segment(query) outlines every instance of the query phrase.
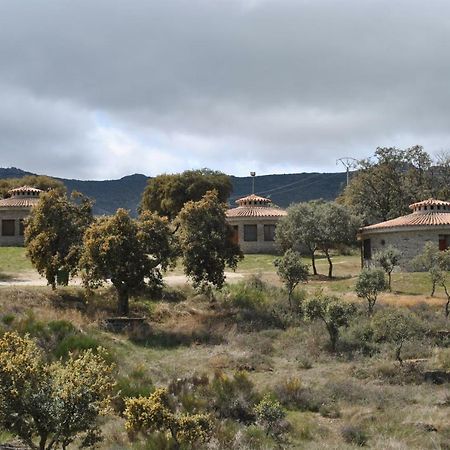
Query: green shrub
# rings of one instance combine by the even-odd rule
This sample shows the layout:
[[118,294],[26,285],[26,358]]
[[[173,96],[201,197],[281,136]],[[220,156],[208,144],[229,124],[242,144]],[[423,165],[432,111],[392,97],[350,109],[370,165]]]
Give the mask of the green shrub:
[[100,344],[95,338],[85,335],[77,334],[79,335],[70,335],[64,338],[56,347],[53,353],[58,358],[65,358],[71,353],[78,353],[90,349],[94,351],[98,348]]
[[282,422],[286,415],[280,403],[272,398],[270,395],[266,394],[259,403],[255,405],[254,410],[257,422],[260,425],[266,430],[267,434],[271,434],[275,436],[279,435],[283,430]]
[[47,326],[53,335],[59,339],[61,339],[71,334],[76,334],[77,330],[74,325],[70,322],[63,320],[54,320],[56,321],[52,321],[48,322]]
[[15,319],[15,315],[13,314],[5,314],[1,319],[2,323],[6,325],[6,326],[10,326],[13,322]]
[[367,444],[368,438],[367,434],[361,427],[353,425],[347,425],[342,428],[341,434],[345,442],[359,446],[364,446]]
[[217,372],[214,377],[210,385],[211,405],[213,409],[220,418],[229,418],[246,423],[250,423],[254,421],[255,417],[254,412],[254,405],[259,399],[257,393],[255,392],[253,384],[249,379],[245,372],[236,372],[231,378],[222,373]]
[[301,380],[298,378],[294,377],[288,379],[276,386],[275,393],[281,404],[287,408],[305,411],[318,412],[321,406],[325,403],[325,399],[320,395],[309,388],[303,386]]

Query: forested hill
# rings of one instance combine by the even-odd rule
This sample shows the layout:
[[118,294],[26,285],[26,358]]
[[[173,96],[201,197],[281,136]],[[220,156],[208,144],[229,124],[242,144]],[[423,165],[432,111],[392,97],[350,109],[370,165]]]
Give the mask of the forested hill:
[[[267,175],[255,177],[255,190],[257,194],[270,197],[276,205],[286,207],[295,202],[305,201],[322,198],[327,200],[331,200],[336,198],[344,186],[346,177],[345,173],[300,173],[296,174]],[[90,181],[67,179],[61,179],[69,191],[76,190],[96,200],[94,210],[95,214],[110,214],[120,207],[127,209],[135,213],[148,178],[144,175],[135,174],[116,180]],[[233,206],[236,199],[252,192],[252,177],[237,177],[231,176],[234,189],[230,202]],[[16,168],[0,168],[0,178],[17,178],[32,174]]]

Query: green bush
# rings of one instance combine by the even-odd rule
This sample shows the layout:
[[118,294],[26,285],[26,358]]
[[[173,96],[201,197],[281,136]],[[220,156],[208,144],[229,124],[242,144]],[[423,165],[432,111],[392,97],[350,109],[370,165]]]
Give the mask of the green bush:
[[281,405],[278,401],[273,399],[270,395],[266,394],[259,403],[255,405],[254,410],[257,422],[260,425],[266,430],[267,434],[271,434],[277,437],[283,430],[283,420],[286,414]]
[[281,404],[287,408],[303,411],[319,412],[322,405],[326,403],[326,399],[319,393],[314,391],[310,388],[303,386],[301,380],[298,378],[294,377],[288,379],[276,386],[275,393]]
[[10,326],[13,322],[15,319],[15,315],[13,314],[6,314],[1,318],[1,322],[7,326]]
[[217,372],[214,377],[210,385],[211,405],[218,417],[223,418],[229,418],[246,423],[251,423],[255,420],[254,407],[255,403],[259,400],[258,395],[255,391],[253,384],[249,379],[245,372],[236,372],[232,378],[222,373]]
[[101,345],[95,338],[85,335],[77,334],[79,335],[70,335],[65,337],[56,347],[53,353],[58,358],[65,358],[71,353],[78,353],[90,349],[94,351]]
[[367,444],[368,438],[367,434],[361,427],[353,425],[347,425],[342,428],[341,434],[345,442],[359,446],[364,446]]

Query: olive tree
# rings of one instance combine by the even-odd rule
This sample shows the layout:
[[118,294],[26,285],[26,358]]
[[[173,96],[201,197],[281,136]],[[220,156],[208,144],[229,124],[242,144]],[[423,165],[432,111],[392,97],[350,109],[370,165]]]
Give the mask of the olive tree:
[[348,208],[335,202],[321,202],[316,204],[317,227],[317,236],[316,243],[318,248],[323,251],[329,264],[328,275],[330,279],[333,277],[333,264],[330,254],[330,250],[340,245],[350,245],[356,240],[356,233],[359,226],[359,222],[357,218],[351,214]]
[[404,343],[412,338],[421,336],[423,330],[420,322],[416,316],[408,311],[400,308],[386,311],[381,311],[375,315],[372,324],[374,332],[374,338],[378,341],[392,342],[395,346],[395,358],[400,364],[404,364],[401,356],[401,351]]
[[348,326],[356,311],[356,306],[352,303],[345,302],[338,297],[326,295],[322,293],[319,293],[308,299],[304,304],[304,310],[305,318],[309,320],[321,320],[325,325],[328,332],[332,351],[335,352],[337,348],[337,344],[339,337],[339,332],[340,328]]
[[207,414],[193,414],[181,413],[177,411],[176,402],[172,401],[169,393],[166,388],[157,388],[149,397],[129,398],[125,400],[125,409],[124,414],[126,421],[125,427],[129,434],[136,434],[140,432],[146,434],[158,431],[170,434],[174,442],[177,449],[183,444],[190,446],[206,442],[210,439],[213,428],[212,418]]
[[317,229],[316,202],[312,201],[310,202],[300,203],[292,205],[287,209],[287,216],[282,218],[277,225],[275,235],[275,240],[278,246],[284,251],[291,249],[298,251],[306,250],[307,254],[311,259],[311,263],[313,275],[317,275],[317,270],[315,262],[316,257],[316,253],[318,249],[317,242]]
[[106,363],[101,353],[95,354],[90,349],[78,356],[70,355],[66,362],[59,361],[49,364],[35,342],[28,337],[22,337],[15,333],[7,332],[0,339],[0,426],[20,439],[32,450],[64,449],[76,439],[80,441],[81,447],[91,447],[101,439],[98,423],[98,418],[109,411],[109,405],[114,384],[111,374],[113,368]]
[[328,277],[333,278],[333,264],[330,254],[331,250],[343,244],[348,245],[354,242],[359,224],[358,219],[351,215],[347,208],[334,202],[312,201],[293,205],[288,208],[286,217],[280,220],[276,232],[276,243],[285,251],[290,248],[297,250],[306,250],[311,259],[313,274],[318,275],[315,263],[316,253],[319,250],[323,251],[329,264]]
[[243,257],[239,247],[232,240],[232,231],[225,218],[226,205],[221,202],[216,191],[208,191],[199,202],[190,201],[185,204],[176,220],[179,242],[185,274],[192,279],[194,287],[202,290],[206,289],[212,285],[220,289],[223,285],[225,280],[224,270],[226,266],[235,269],[239,260]]
[[379,251],[375,253],[373,258],[376,265],[380,266],[384,270],[388,276],[388,288],[391,292],[391,276],[393,271],[395,267],[399,265],[401,256],[401,252],[396,248],[392,246],[388,246],[387,248]]
[[274,264],[277,270],[278,275],[284,284],[288,292],[288,297],[289,305],[292,306],[291,299],[293,291],[300,282],[306,282],[309,274],[309,270],[308,265],[304,264],[300,254],[292,249],[288,249],[283,256],[274,260]]
[[366,299],[368,303],[368,316],[372,315],[375,304],[379,293],[387,289],[388,286],[386,282],[384,271],[380,269],[372,269],[366,268],[361,271],[356,282],[355,289],[358,297]]
[[131,218],[127,211],[119,209],[114,216],[100,218],[93,222],[86,231],[83,240],[83,251],[79,266],[83,269],[83,283],[89,289],[100,287],[105,281],[110,280],[117,292],[118,298],[118,315],[129,315],[129,296],[143,289],[146,285],[155,288],[161,286],[162,282],[161,270],[165,270],[174,260],[176,254],[173,234],[170,230],[168,220],[153,213],[145,212],[136,220]]
[[78,270],[78,264],[81,252],[81,245],[83,233],[92,221],[92,202],[81,194],[73,193],[71,200],[57,191],[53,190],[46,193],[42,193],[38,203],[32,210],[25,227],[25,244],[30,260],[40,274],[46,278],[47,282],[54,289],[58,285],[67,285],[70,277],[75,276]]

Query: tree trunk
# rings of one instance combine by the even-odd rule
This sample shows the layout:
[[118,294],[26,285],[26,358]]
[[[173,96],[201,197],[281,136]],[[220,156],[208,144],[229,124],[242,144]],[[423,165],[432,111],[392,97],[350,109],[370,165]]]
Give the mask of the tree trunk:
[[432,286],[431,297],[433,297],[435,293],[436,283],[435,281],[432,281]]
[[401,352],[403,344],[403,340],[399,345],[396,350],[396,359],[399,361],[400,365],[403,365],[403,361],[401,357]]
[[390,293],[392,291],[391,286],[391,272],[388,272],[388,287]]
[[326,250],[324,251],[328,261],[329,265],[328,278],[330,278],[330,280],[333,276],[332,271],[333,273],[333,266],[332,261],[330,257],[329,252],[330,251]]
[[45,450],[46,448],[46,446],[47,436],[40,436],[39,445],[39,450]]
[[447,301],[445,305],[445,316],[447,320],[450,314],[450,295],[448,291],[447,287],[445,283],[442,284],[447,298]]
[[374,307],[376,302],[376,299],[368,299],[368,316],[372,316],[373,314]]
[[313,275],[317,275],[317,271],[315,263],[315,252],[313,251],[311,251],[311,259],[313,271]]
[[329,333],[331,348],[332,352],[335,353],[337,348],[337,343],[339,335],[339,330],[335,327],[329,323],[325,322],[327,329]]
[[118,315],[121,316],[128,316],[129,314],[129,294],[127,289],[122,287],[118,288],[116,287],[118,295]]

